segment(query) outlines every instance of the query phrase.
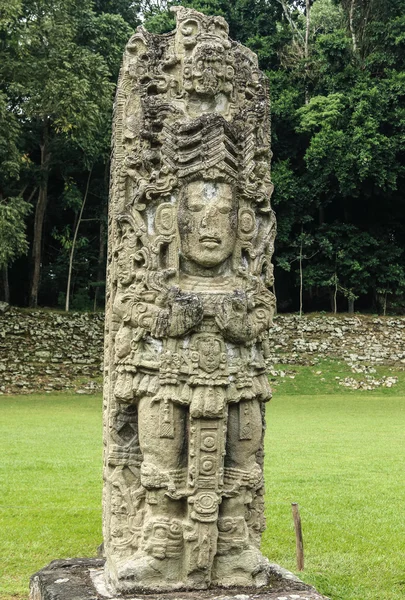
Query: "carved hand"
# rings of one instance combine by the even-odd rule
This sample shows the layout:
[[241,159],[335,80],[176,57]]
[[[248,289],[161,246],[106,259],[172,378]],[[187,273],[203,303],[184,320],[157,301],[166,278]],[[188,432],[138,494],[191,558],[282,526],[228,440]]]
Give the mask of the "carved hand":
[[154,304],[143,302],[137,302],[132,309],[132,321],[136,323],[141,328],[149,332],[156,337],[162,337],[166,334],[164,325],[167,320],[168,314],[169,313],[168,309],[162,309]]
[[167,336],[177,337],[183,335],[195,326],[199,324],[203,316],[203,310],[202,303],[199,297],[194,294],[184,294],[177,290],[168,295],[166,306],[162,307],[155,304],[144,302],[138,302],[133,306],[132,313],[132,322],[149,332],[155,337],[159,338]]
[[238,342],[244,342],[253,341],[261,333],[268,328],[271,320],[271,313],[267,307],[262,305],[255,306],[251,301],[249,302],[245,293],[241,292],[236,292],[231,296],[225,298],[216,317],[216,321],[224,336],[231,341]]
[[247,316],[247,300],[246,295],[242,292],[235,292],[235,293],[224,298],[223,302],[219,305],[219,311],[216,317],[216,322],[221,329],[226,329],[233,323],[231,322],[237,320],[240,322],[245,320]]

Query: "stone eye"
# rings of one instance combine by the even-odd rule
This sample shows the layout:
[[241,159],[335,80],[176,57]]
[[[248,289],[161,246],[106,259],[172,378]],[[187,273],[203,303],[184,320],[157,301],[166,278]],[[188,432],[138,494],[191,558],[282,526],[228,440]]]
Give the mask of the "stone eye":
[[189,208],[190,211],[195,212],[199,212],[203,210],[204,206],[201,204],[196,203],[194,204],[189,204],[188,208]]

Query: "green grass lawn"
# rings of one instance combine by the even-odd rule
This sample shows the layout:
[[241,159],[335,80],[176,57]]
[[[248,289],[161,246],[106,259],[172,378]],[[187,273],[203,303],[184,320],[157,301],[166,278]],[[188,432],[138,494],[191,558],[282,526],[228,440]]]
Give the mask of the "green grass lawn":
[[[291,570],[295,570],[295,541],[291,513],[291,502],[299,502],[303,527],[305,551],[305,571],[299,575],[334,600],[398,600],[405,597],[405,522],[403,514],[405,503],[404,469],[405,459],[405,412],[404,373],[399,373],[399,383],[392,388],[370,392],[349,390],[336,384],[336,370],[348,368],[326,362],[320,366],[296,368],[295,379],[282,379],[268,408],[266,440],[266,493],[267,529],[263,538],[263,552],[272,560]],[[95,555],[101,536],[101,398],[97,396],[56,395],[46,396],[0,397],[0,599],[6,600],[27,598],[29,576],[55,558]]]
[[295,569],[294,536],[291,514],[291,502],[298,502],[302,519],[305,551],[305,572],[300,576],[334,600],[397,600],[405,598],[405,488],[404,475],[405,453],[405,396],[371,396],[367,393],[316,396],[284,395],[275,395],[268,409],[265,468],[267,509],[267,528],[263,540],[263,551],[269,558],[291,570]]
[[101,396],[77,396],[73,395],[41,396],[0,396],[0,599],[27,598],[28,576],[52,560],[58,558],[95,555],[97,545],[101,542],[101,480],[102,464],[101,421]]

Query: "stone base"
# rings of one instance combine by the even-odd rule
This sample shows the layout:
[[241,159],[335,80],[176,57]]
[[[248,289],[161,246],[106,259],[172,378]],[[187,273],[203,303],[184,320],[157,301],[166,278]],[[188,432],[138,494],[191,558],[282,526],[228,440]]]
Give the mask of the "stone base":
[[31,577],[30,586],[30,600],[113,600],[122,598],[126,600],[293,600],[328,600],[325,596],[321,596],[313,587],[305,584],[293,574],[275,564],[268,563],[270,585],[260,588],[212,588],[200,591],[194,590],[154,593],[149,592],[124,595],[111,595],[104,586],[104,559],[76,558],[78,559],[55,560]]

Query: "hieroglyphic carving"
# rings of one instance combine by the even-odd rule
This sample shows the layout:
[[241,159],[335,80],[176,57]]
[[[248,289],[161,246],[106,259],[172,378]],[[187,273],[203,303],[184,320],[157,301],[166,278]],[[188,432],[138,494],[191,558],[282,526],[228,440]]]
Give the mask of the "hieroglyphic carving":
[[104,512],[104,531],[107,583],[114,593],[150,589],[204,588],[213,585],[261,585],[266,582],[266,563],[258,548],[264,525],[263,496],[263,405],[271,396],[264,361],[269,352],[268,332],[274,308],[274,298],[268,288],[273,282],[272,258],[276,222],[270,206],[271,193],[268,100],[264,75],[259,71],[255,54],[228,38],[228,26],[222,17],[208,17],[188,8],[176,7],[177,29],[159,37],[139,28],[126,47],[116,98],[111,182],[110,225],[106,330]]

